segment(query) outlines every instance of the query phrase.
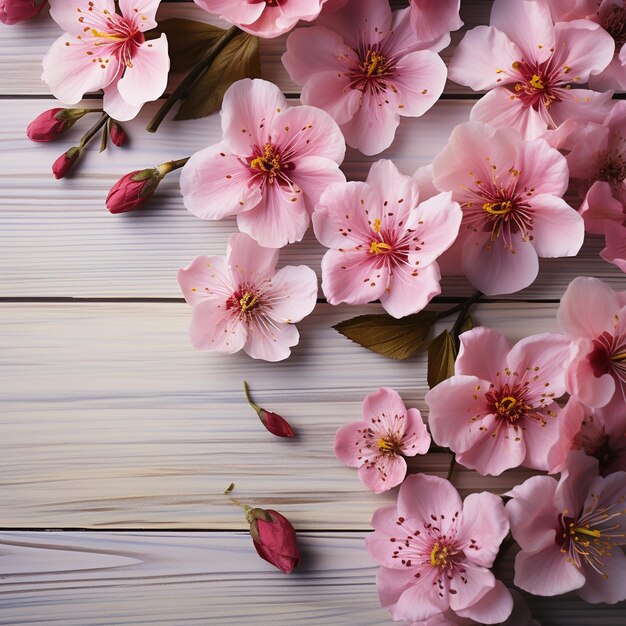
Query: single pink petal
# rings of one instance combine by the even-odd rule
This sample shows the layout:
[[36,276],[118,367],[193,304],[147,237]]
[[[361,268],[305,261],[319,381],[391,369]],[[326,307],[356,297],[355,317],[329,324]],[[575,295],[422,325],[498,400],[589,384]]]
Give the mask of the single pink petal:
[[582,338],[596,338],[604,332],[613,330],[613,317],[619,308],[616,294],[607,284],[596,278],[588,277],[578,277],[570,283],[561,299],[557,315],[558,322],[561,330],[574,340]]
[[309,215],[304,202],[303,194],[287,188],[283,189],[277,184],[265,186],[262,200],[251,210],[239,213],[237,221],[239,229],[253,237],[262,247],[279,248],[302,239],[310,223]]
[[459,16],[460,0],[443,0],[435,6],[431,0],[411,0],[410,5],[410,21],[418,40],[426,42],[433,42],[452,31],[458,30],[464,25]]
[[168,45],[166,35],[162,34],[158,39],[153,39],[142,43],[132,56],[132,65],[126,67],[123,77],[118,81],[118,90],[123,99],[133,106],[141,105],[146,102],[153,101],[159,98],[165,90],[170,66],[168,52]]
[[573,450],[569,455],[556,489],[553,501],[557,512],[567,511],[573,515],[578,515],[584,506],[589,507],[588,495],[594,483],[598,478],[599,468],[598,460],[585,454],[583,450]]
[[407,415],[405,431],[405,436],[402,442],[401,452],[405,456],[414,456],[417,454],[426,454],[430,448],[431,438],[421,416],[419,410],[411,408],[407,410]]
[[350,467],[358,467],[362,464],[363,460],[359,451],[363,438],[362,432],[365,425],[362,420],[344,425],[336,432],[334,450],[337,457],[342,463]]
[[274,274],[275,267],[278,260],[279,251],[260,246],[251,236],[240,233],[230,234],[227,251],[227,260],[232,284],[237,286],[244,285],[252,287],[257,287],[263,282],[271,279]]
[[405,220],[410,211],[418,205],[419,199],[419,185],[412,177],[402,174],[390,159],[380,159],[371,165],[366,182],[377,191],[381,199],[375,207],[368,207],[369,222],[377,218],[381,220],[382,229],[387,225],[394,227],[401,221]]
[[566,372],[566,386],[569,393],[586,406],[597,408],[607,405],[615,395],[616,387],[615,380],[611,374],[607,373],[597,377],[595,372],[590,363],[589,356],[594,349],[592,339],[579,339],[572,344],[572,356]]
[[462,519],[462,523],[457,534],[457,541],[464,546],[465,557],[473,563],[486,568],[491,567],[497,555],[501,543],[509,531],[509,522],[501,498],[492,493],[482,492],[469,494],[464,501]]
[[[484,438],[481,420],[472,419],[479,415],[483,419],[488,418],[487,423],[491,423],[493,416],[488,417],[488,412],[484,398],[484,393],[489,390],[491,383],[475,376],[456,375],[451,378],[445,380],[428,392],[425,397],[429,410],[428,422],[434,440],[438,445],[451,447],[454,451],[464,451]],[[482,395],[477,394],[482,389]]]
[[422,202],[435,196],[441,192],[436,188],[433,181],[433,169],[432,164],[425,165],[419,168],[414,172],[413,177],[418,182],[419,192],[419,197]]
[[250,210],[261,202],[262,196],[259,186],[251,177],[249,168],[223,144],[219,143],[193,154],[183,169],[180,178],[181,190],[185,207],[193,214],[203,219],[217,220],[244,211]]
[[601,123],[609,112],[612,105],[612,99],[613,92],[610,91],[602,93],[586,89],[563,89],[560,93],[561,99],[551,110],[552,119],[556,127],[564,123],[569,119],[578,118],[583,121],[589,121]]
[[153,29],[157,26],[156,18],[156,14],[160,4],[160,0],[119,0],[119,7],[122,14],[128,22],[135,22],[142,32]]
[[195,305],[192,309],[192,316],[189,334],[191,344],[197,349],[228,353],[234,353],[242,349],[246,342],[247,332],[245,325],[237,316],[226,310],[225,301],[213,299],[206,299]]
[[532,594],[544,596],[552,596],[557,595],[581,588],[585,582],[585,577],[560,549],[558,544],[554,543],[548,547],[535,553],[521,552],[516,555],[515,562],[515,577],[514,581],[516,586]]
[[[483,624],[490,624],[503,623],[507,626],[512,626],[508,620],[509,616],[514,617],[512,613],[515,613],[512,592],[501,581],[497,580],[495,586],[487,591],[478,601],[466,608],[456,610],[457,615],[470,619]],[[530,611],[527,610],[528,618],[526,621],[520,622],[519,626],[539,626],[534,620],[530,620]]]
[[563,21],[567,21],[584,18],[596,13],[598,6],[601,2],[594,0],[548,0],[548,4],[555,22]]
[[271,325],[265,320],[258,317],[249,324],[247,339],[243,349],[250,357],[267,361],[272,362],[283,360],[289,357],[291,353],[290,348],[298,344],[299,340],[299,333],[296,327],[290,324],[278,325]]
[[465,274],[473,286],[487,295],[496,295],[514,293],[532,284],[538,273],[538,258],[535,250],[531,243],[522,241],[518,233],[513,240],[513,248],[506,248],[501,236],[491,243],[488,235],[479,235],[467,237],[463,249],[462,266]]
[[118,82],[114,80],[103,89],[103,110],[107,113],[114,119],[118,121],[127,121],[135,118],[141,109],[142,104],[136,105],[131,105],[124,100],[118,90]]
[[552,473],[559,471],[565,461],[568,450],[563,450],[556,463],[551,462],[552,451],[561,445],[562,432],[560,428],[561,410],[557,403],[553,402],[546,405],[542,413],[545,417],[546,422],[541,422],[536,419],[530,418],[524,420],[523,435],[526,446],[526,456],[522,464],[527,467]]
[[[449,596],[441,597],[436,591],[435,575],[436,569],[430,568],[423,573],[419,584],[410,587],[403,592],[395,605],[392,609],[392,615],[394,620],[412,624],[426,620],[448,609],[449,605]],[[432,580],[426,579],[427,573]]]
[[81,14],[88,15],[92,6],[102,15],[107,11],[112,14],[116,13],[114,0],[75,0],[71,3],[66,0],[49,0],[50,14],[53,20],[65,31],[72,34],[82,34],[84,27],[84,22],[80,20]]
[[294,169],[288,173],[293,181],[302,191],[306,208],[309,213],[312,213],[314,208],[318,203],[323,193],[332,185],[336,183],[345,183],[345,175],[339,168],[336,162],[325,157],[315,156],[306,156],[298,159]]
[[311,313],[316,306],[318,290],[317,275],[312,269],[306,266],[287,266],[280,269],[271,280],[271,286],[266,288],[267,297],[271,300],[272,317],[282,323],[294,323],[298,322]]
[[602,571],[603,575],[598,574],[592,567],[585,567],[585,583],[577,592],[582,599],[589,603],[598,603],[602,602],[610,604],[614,604],[622,601],[626,599],[626,555],[618,548],[611,552],[611,556],[603,559]]
[[[512,498],[505,506],[510,522],[512,535],[523,551],[528,552],[534,552],[555,545],[555,530],[558,523],[556,510],[553,504],[558,481],[548,476],[533,476],[504,495]],[[541,502],[541,506],[536,505]]]
[[548,194],[539,194],[530,201],[533,212],[532,244],[539,257],[564,257],[575,256],[581,249],[584,239],[584,221],[577,211],[570,206],[561,198]]
[[588,191],[580,209],[580,213],[584,220],[585,228],[587,232],[597,234],[605,234],[605,231],[615,231],[617,224],[622,224],[626,217],[626,213],[625,208],[620,201],[614,198],[611,187],[606,181],[595,181]]
[[464,374],[478,377],[488,381],[495,380],[503,368],[504,361],[511,347],[507,339],[499,332],[486,327],[476,327],[460,335],[460,347],[455,366],[455,373],[459,375]]
[[312,75],[302,88],[301,98],[303,103],[317,107],[325,111],[340,125],[348,123],[357,113],[361,105],[363,95],[361,91],[352,87],[349,72],[339,72],[335,70],[316,73]]
[[[449,66],[449,75],[450,79],[460,84],[469,86],[473,91],[482,91],[515,82],[515,78],[512,68],[512,64],[521,59],[523,55],[517,46],[501,31],[491,26],[480,25],[468,31],[458,45]],[[485,50],[489,50],[489,54],[485,54]]]
[[406,569],[402,570],[392,569],[385,567],[380,567],[377,573],[376,582],[379,602],[384,609],[395,605],[404,591],[410,587],[415,586],[415,580],[414,573]]
[[193,0],[196,4],[205,10],[210,13],[216,14],[223,18],[239,25],[252,23],[258,19],[264,11],[265,7],[263,2],[234,2],[231,0]]
[[572,178],[592,178],[594,171],[597,167],[597,162],[599,154],[608,150],[609,146],[609,138],[610,132],[608,127],[594,122],[586,122],[584,125],[580,126],[572,134],[565,148],[571,148],[566,156],[570,174]]
[[550,147],[544,139],[539,138],[531,141],[518,142],[518,153],[515,165],[520,172],[518,184],[534,188],[534,195],[550,194],[561,197],[568,189],[569,175],[567,160],[555,149]]
[[375,493],[379,494],[389,490],[403,482],[406,475],[407,467],[405,459],[401,456],[395,455],[380,455],[371,463],[361,465],[358,472],[361,482]]
[[622,227],[612,227],[607,224],[606,235],[606,247],[601,251],[600,256],[605,260],[613,264],[626,274],[626,228]]
[[607,67],[599,74],[589,76],[589,87],[594,90],[603,92],[609,90],[622,91],[626,91],[626,63],[621,57],[626,57],[626,47],[622,46],[620,55],[615,55]]
[[441,276],[437,264],[433,263],[424,267],[418,267],[407,265],[395,267],[391,274],[388,284],[383,292],[379,297],[384,309],[396,319],[423,310],[432,299],[441,293],[441,287],[439,283]]
[[365,422],[368,423],[380,417],[388,426],[392,424],[394,416],[405,415],[407,410],[403,401],[398,392],[393,389],[386,387],[382,387],[376,392],[370,394],[364,398],[362,406],[362,411]]
[[456,593],[449,595],[450,608],[456,611],[465,609],[473,605],[489,591],[495,587],[496,580],[492,572],[485,568],[474,565],[472,562],[464,561],[463,566],[464,572],[462,580],[459,575],[449,582],[450,593],[453,589]]
[[[385,534],[390,537],[394,537],[399,532],[401,532],[397,524],[398,516],[396,505],[384,506],[376,510],[372,515],[371,524],[375,531],[381,534]],[[369,538],[373,535],[366,535],[366,546]],[[376,560],[380,559],[375,555]],[[385,551],[391,553],[391,550]],[[362,422],[358,423],[363,426]]]
[[194,305],[208,298],[216,298],[224,302],[231,295],[233,291],[227,266],[224,257],[216,256],[200,256],[195,258],[189,266],[179,269],[177,278],[185,299],[189,304]]

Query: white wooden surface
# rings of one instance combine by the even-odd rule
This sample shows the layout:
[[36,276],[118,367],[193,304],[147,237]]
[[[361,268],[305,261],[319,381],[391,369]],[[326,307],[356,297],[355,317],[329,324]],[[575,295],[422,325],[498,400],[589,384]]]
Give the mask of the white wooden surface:
[[[254,361],[242,354],[224,358],[194,351],[187,342],[190,309],[181,300],[174,275],[197,254],[221,254],[234,223],[203,223],[185,212],[174,175],[164,183],[147,211],[112,217],[103,206],[107,190],[124,172],[183,156],[215,141],[219,134],[218,116],[192,122],[164,124],[155,137],[142,131],[156,105],[149,106],[129,127],[131,146],[98,155],[91,149],[73,178],[55,182],[49,166],[67,144],[34,145],[23,137],[28,120],[54,104],[39,78],[41,57],[59,30],[44,16],[29,24],[0,29],[0,425],[0,577],[0,624],[295,624],[388,624],[387,612],[379,608],[374,585],[375,567],[362,542],[374,508],[393,501],[394,493],[376,497],[360,485],[355,472],[338,464],[331,449],[337,427],[360,416],[361,397],[383,385],[397,387],[408,404],[424,410],[425,360],[422,356],[398,364],[358,348],[330,329],[332,324],[357,314],[381,311],[380,306],[334,307],[322,303],[300,327],[302,340],[289,361],[273,365]],[[578,258],[546,261],[536,283],[507,302],[480,304],[475,321],[497,328],[515,340],[532,333],[555,329],[555,307],[567,283],[578,274],[598,275],[616,287],[625,288],[624,275],[597,257],[602,242],[591,238]],[[304,562],[300,571],[286,578],[255,556],[240,513],[219,494],[231,480],[237,483],[237,496],[255,505],[272,506],[286,513],[300,532]],[[395,144],[385,153],[407,174],[431,160],[456,124],[466,120],[473,100],[453,98],[468,91],[450,84],[445,99],[420,120],[403,120]],[[626,623],[625,606],[592,606],[570,597],[531,599],[534,615],[545,626],[611,626]],[[248,379],[258,402],[288,418],[299,434],[293,441],[277,440],[265,432],[243,398],[241,381]],[[511,471],[496,479],[458,469],[454,481],[463,493],[485,489],[500,493],[531,475],[527,470]],[[263,43],[263,72],[293,97],[299,93],[278,62],[285,38]],[[311,237],[283,251],[282,262],[318,266],[322,249]],[[463,0],[463,17],[469,25],[486,22],[490,3],[485,0]],[[411,461],[410,470],[446,474],[448,455],[438,454]],[[189,2],[164,2],[159,15],[209,19]],[[348,178],[363,179],[372,160],[350,150],[344,168]],[[459,297],[472,291],[461,277],[447,277],[443,295]],[[512,565],[508,557],[498,573],[510,583]]]

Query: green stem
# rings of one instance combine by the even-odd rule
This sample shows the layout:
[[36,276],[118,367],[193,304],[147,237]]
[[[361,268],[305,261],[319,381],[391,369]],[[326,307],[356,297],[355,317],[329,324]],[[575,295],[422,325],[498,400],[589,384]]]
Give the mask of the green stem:
[[243,380],[244,391],[245,395],[248,402],[257,413],[258,413],[262,410],[261,407],[254,402],[251,397],[248,384],[247,381]]
[[191,157],[185,157],[185,158],[174,160],[161,164],[156,167],[162,177],[174,170],[182,168],[188,161]]
[[157,131],[162,121],[177,101],[185,97],[188,91],[193,85],[210,67],[217,57],[233,38],[242,32],[238,27],[232,26],[221,37],[205,54],[191,70],[165,101],[156,114],[146,127],[148,131],[153,133]]
[[80,141],[78,148],[82,150],[88,143],[105,125],[109,119],[109,115],[104,112],[99,119],[83,136]]

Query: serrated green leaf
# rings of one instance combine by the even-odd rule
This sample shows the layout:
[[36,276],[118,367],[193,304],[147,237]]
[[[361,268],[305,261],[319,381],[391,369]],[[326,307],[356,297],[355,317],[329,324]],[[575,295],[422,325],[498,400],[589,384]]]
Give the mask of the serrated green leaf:
[[216,111],[220,108],[225,91],[236,81],[245,78],[256,78],[261,76],[260,61],[259,39],[246,33],[242,33],[229,42],[204,74],[193,85],[174,118],[176,120],[194,119],[208,115]]
[[428,384],[431,389],[444,380],[454,375],[455,367],[456,351],[452,335],[447,330],[443,330],[430,344],[428,351],[428,363],[427,378]]
[[175,73],[183,72],[194,66],[205,52],[209,49],[223,36],[226,31],[216,26],[196,21],[179,18],[172,18],[159,23],[157,28],[149,32],[151,38],[156,38],[165,32],[168,42],[168,51],[171,65],[170,72]]
[[338,332],[367,349],[392,359],[403,360],[408,358],[417,352],[427,339],[431,328],[436,318],[436,313],[429,311],[422,312],[397,319],[385,314],[372,314],[360,316],[341,322],[334,327]]

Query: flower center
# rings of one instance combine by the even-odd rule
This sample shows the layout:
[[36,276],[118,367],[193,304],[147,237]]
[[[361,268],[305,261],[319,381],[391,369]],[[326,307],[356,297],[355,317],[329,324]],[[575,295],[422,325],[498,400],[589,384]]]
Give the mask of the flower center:
[[259,294],[246,291],[239,300],[240,305],[242,313],[247,313],[245,312],[252,311],[258,305],[259,301]]
[[491,202],[487,202],[483,204],[483,210],[491,215],[498,216],[506,215],[513,210],[513,203],[509,200],[501,200],[503,201]]
[[626,177],[626,156],[617,150],[614,152],[605,152],[599,156],[594,178],[596,180],[608,182],[611,186],[618,186]]
[[530,411],[532,407],[526,403],[524,388],[519,385],[512,387],[506,383],[499,391],[491,390],[486,395],[486,399],[491,405],[491,409],[495,415],[511,424],[515,424],[516,422]]
[[281,156],[275,146],[268,142],[263,147],[262,152],[250,160],[250,167],[252,170],[256,170],[267,173],[268,177],[273,180],[281,170]]
[[612,374],[622,386],[626,385],[626,341],[625,337],[613,336],[607,330],[593,340],[593,349],[588,355],[588,359],[593,372],[594,376],[598,378],[608,373]]
[[226,309],[230,310],[234,309],[237,313],[240,319],[246,321],[258,312],[261,304],[261,293],[248,288],[245,288],[233,294],[226,302]]
[[393,438],[384,438],[380,437],[377,442],[377,445],[379,452],[385,455],[396,455],[400,453],[400,442]]
[[447,546],[435,543],[431,551],[430,556],[430,562],[432,566],[441,569],[445,569],[448,565],[449,559],[451,555]]
[[[389,85],[387,79],[392,76],[395,68],[395,62],[391,59],[385,56],[380,49],[375,46],[366,50],[356,50],[359,60],[353,63],[348,75],[350,79],[350,88],[357,89],[363,91],[369,90],[372,93],[380,93],[385,91]],[[396,89],[392,85],[391,89]]]
[[385,254],[393,252],[393,246],[387,243],[375,240],[370,243],[370,252],[374,254]]
[[570,67],[564,67],[557,70],[552,67],[551,59],[540,63],[528,63],[524,61],[515,61],[511,67],[519,74],[519,82],[514,85],[515,93],[525,106],[529,106],[537,110],[542,106],[547,108],[554,102],[562,99],[554,89],[559,82],[563,82],[561,75],[569,73]]
[[379,76],[384,74],[386,70],[386,62],[385,57],[375,50],[368,50],[363,64],[363,68],[369,78],[374,74]]

